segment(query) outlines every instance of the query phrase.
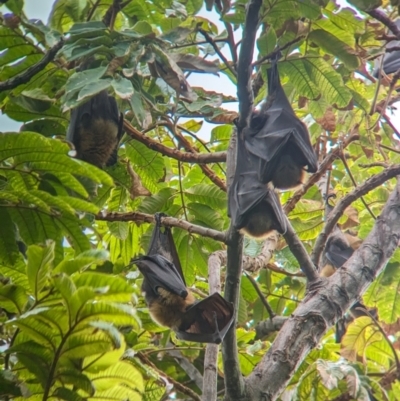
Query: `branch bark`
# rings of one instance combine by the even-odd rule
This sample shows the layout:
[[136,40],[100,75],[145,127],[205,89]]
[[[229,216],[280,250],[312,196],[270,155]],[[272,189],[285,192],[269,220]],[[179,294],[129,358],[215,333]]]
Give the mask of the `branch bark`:
[[[187,231],[193,234],[197,234],[222,242],[226,243],[226,234],[223,232],[208,228],[192,224],[184,220],[168,217],[161,217],[161,224],[167,227],[176,227]],[[139,212],[130,212],[126,213],[114,212],[100,212],[95,216],[96,220],[107,221],[115,221],[140,222],[155,223],[154,217],[155,216]]]
[[50,50],[48,50],[42,59],[34,65],[30,67],[22,73],[16,75],[8,80],[4,82],[0,82],[0,92],[12,89],[18,86],[29,82],[31,78],[46,67],[50,62],[54,60],[55,56],[64,44],[64,40],[62,39],[54,45]]
[[381,214],[370,233],[359,249],[352,256],[339,270],[328,279],[321,279],[322,285],[313,294],[309,294],[283,326],[270,349],[256,368],[246,379],[248,401],[276,400],[288,383],[296,369],[311,349],[316,346],[324,334],[344,313],[368,287],[385,266],[397,247],[400,236],[400,185],[398,181],[396,188],[390,196]]
[[142,143],[150,149],[154,150],[164,155],[183,162],[203,164],[212,163],[222,162],[226,161],[226,152],[200,153],[182,152],[176,149],[172,149],[148,137],[139,131],[135,128],[126,120],[124,120],[124,129],[129,136],[134,139]]
[[252,62],[254,51],[255,38],[259,23],[259,14],[263,0],[252,0],[248,3],[245,24],[245,28],[243,32],[243,37],[240,50],[238,65],[238,82],[237,89],[239,104],[239,118],[238,125],[241,130],[248,125],[248,122],[253,105],[253,95],[251,85]]
[[[202,396],[202,401],[217,401],[217,362],[219,345],[215,344],[207,344],[204,362],[204,376]],[[218,251],[211,254],[208,260],[209,284],[209,294],[211,295],[216,292],[221,292],[220,269],[223,263],[226,260],[224,251]]]

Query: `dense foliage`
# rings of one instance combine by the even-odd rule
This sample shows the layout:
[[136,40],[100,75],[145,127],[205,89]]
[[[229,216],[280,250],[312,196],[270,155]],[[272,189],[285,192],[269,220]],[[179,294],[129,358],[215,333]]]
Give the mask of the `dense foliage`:
[[[200,299],[208,294],[208,258],[214,252],[227,250],[222,232],[230,227],[226,207],[226,154],[236,113],[223,107],[238,99],[224,94],[224,88],[207,89],[189,85],[193,74],[226,76],[233,87],[237,84],[240,41],[245,28],[246,1],[205,1],[211,12],[206,13],[201,0],[125,1],[56,0],[47,25],[25,18],[22,0],[7,0],[8,12],[0,16],[0,102],[2,113],[23,124],[19,133],[0,133],[0,399],[125,400],[200,399],[205,346],[177,340],[174,333],[153,323],[140,293],[142,278],[130,258],[146,251],[152,227],[152,214],[161,211],[174,218],[170,221],[186,281]],[[353,1],[357,11],[326,0],[264,0],[252,81],[256,104],[266,98],[266,71],[272,54],[280,53],[279,70],[284,88],[298,116],[307,124],[323,170],[303,190],[283,192],[279,197],[299,238],[310,253],[324,224],[325,202],[316,183],[327,171],[331,188],[340,199],[375,174],[399,162],[398,138],[389,109],[399,97],[390,85],[371,76],[372,65],[391,35],[382,23],[368,15],[379,1]],[[400,400],[398,349],[399,321],[400,252],[396,251],[383,273],[374,281],[363,298],[365,306],[377,309],[378,322],[367,315],[351,322],[341,343],[336,345],[333,327],[297,369],[281,400],[309,400],[352,399],[367,400],[372,390],[376,399]],[[276,334],[256,338],[256,324],[269,318],[263,296],[277,315],[290,317],[305,295],[306,281],[297,261],[284,241],[277,242],[272,260],[261,252],[263,243],[244,238],[247,274],[242,276],[237,312],[238,359],[242,375],[249,376],[268,350]],[[70,110],[104,89],[115,95],[125,118],[125,134],[120,147],[118,165],[102,170],[73,158],[72,145],[65,141]],[[360,239],[366,238],[395,185],[394,179],[372,189],[344,211],[339,223],[343,230],[349,229]],[[219,390],[225,388],[221,353],[217,363]],[[384,0],[384,12],[394,20],[399,10]],[[40,64],[50,48],[62,49],[47,62]],[[79,63],[90,60],[90,67],[82,71]],[[225,268],[220,273],[224,284]],[[221,19],[218,27],[212,20]]]

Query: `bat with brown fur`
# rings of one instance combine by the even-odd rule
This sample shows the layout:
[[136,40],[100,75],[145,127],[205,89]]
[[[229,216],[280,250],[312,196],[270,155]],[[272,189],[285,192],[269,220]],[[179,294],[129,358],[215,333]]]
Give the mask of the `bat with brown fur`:
[[306,172],[315,173],[318,168],[317,158],[312,146],[309,133],[305,125],[297,117],[281,85],[276,58],[272,63],[272,68],[267,71],[268,79],[268,95],[266,101],[259,111],[254,111],[251,116],[250,127],[245,130],[245,141],[247,150],[258,159],[257,167],[258,177],[261,183],[272,183],[275,188],[282,189],[294,188],[305,182]]
[[78,159],[83,160],[100,168],[113,165],[117,162],[117,156],[118,146],[123,134],[123,114],[119,113],[116,101],[112,96],[108,95],[105,90],[97,94],[84,104],[80,105],[71,111],[71,117],[66,139],[74,144],[77,154]]
[[157,323],[170,328],[176,332],[178,338],[189,341],[220,344],[234,319],[234,309],[232,303],[228,302],[220,294],[215,293],[200,301],[195,298],[186,285],[181,266],[172,236],[170,228],[162,228],[161,223],[162,214],[157,213],[155,217],[156,223],[147,255],[141,257],[133,261],[138,267],[144,277],[142,288],[150,314]]
[[286,221],[279,200],[275,191],[259,181],[258,174],[256,169],[258,160],[247,150],[243,139],[238,134],[237,139],[237,151],[235,175],[228,192],[228,215],[231,217],[233,226],[238,230],[251,236],[258,238],[264,238],[271,230],[276,230],[280,233],[286,232]]

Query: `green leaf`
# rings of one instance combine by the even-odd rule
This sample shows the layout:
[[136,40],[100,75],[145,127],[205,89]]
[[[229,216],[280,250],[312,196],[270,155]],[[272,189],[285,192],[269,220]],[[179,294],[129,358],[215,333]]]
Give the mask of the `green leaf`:
[[42,290],[48,279],[48,275],[51,269],[54,258],[54,250],[55,242],[49,242],[44,246],[32,245],[28,247],[27,254],[28,261],[27,268],[27,275],[30,286],[33,293],[37,301],[38,300],[40,291]]
[[308,38],[316,44],[323,50],[335,56],[340,60],[350,69],[357,69],[360,63],[358,58],[355,54],[355,50],[340,40],[329,32],[322,29],[317,29],[310,32]]
[[8,312],[17,314],[21,314],[26,303],[28,299],[25,291],[22,287],[12,284],[9,284],[0,286],[0,306]]

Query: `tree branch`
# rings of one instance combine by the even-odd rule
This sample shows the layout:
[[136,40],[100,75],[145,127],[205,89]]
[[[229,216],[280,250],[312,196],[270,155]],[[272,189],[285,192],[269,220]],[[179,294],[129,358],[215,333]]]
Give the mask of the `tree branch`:
[[55,56],[64,44],[64,40],[60,39],[51,49],[49,49],[41,60],[21,73],[16,75],[8,80],[4,82],[0,82],[0,92],[12,89],[18,86],[29,82],[31,78],[46,67],[50,62],[54,60]]
[[286,216],[285,215],[287,228],[283,236],[289,247],[289,248],[298,261],[301,269],[304,273],[307,279],[308,283],[312,284],[317,281],[318,281],[319,277],[315,267],[312,262],[303,244],[300,240]]
[[144,363],[149,366],[154,370],[162,377],[166,378],[168,382],[172,383],[176,390],[188,396],[193,400],[197,401],[201,401],[199,395],[194,392],[194,391],[175,380],[159,369],[143,354],[139,352],[137,355],[142,361]]
[[[168,217],[161,217],[161,224],[167,227],[176,227],[187,231],[192,234],[196,234],[213,239],[217,241],[225,243],[226,241],[226,233],[212,229],[192,224],[186,221],[168,216]],[[154,217],[155,216],[139,212],[129,212],[125,213],[117,212],[100,212],[95,216],[96,220],[105,221],[114,221],[139,222],[155,223]]]
[[311,255],[311,259],[314,264],[318,265],[320,257],[327,239],[345,209],[353,202],[362,196],[366,194],[375,188],[381,185],[386,181],[400,174],[400,165],[396,164],[375,175],[367,180],[366,182],[348,194],[339,201],[330,213],[327,219],[324,227],[317,239],[314,246],[314,249]]
[[163,145],[160,143],[148,137],[139,131],[135,128],[126,120],[124,120],[124,129],[129,136],[134,139],[139,141],[150,149],[154,150],[164,155],[183,162],[203,164],[209,163],[226,162],[226,152],[202,153],[198,153],[182,152],[176,149],[172,149]]
[[400,40],[400,31],[395,22],[388,17],[385,13],[377,9],[373,9],[375,10],[371,10],[367,11],[368,14],[383,24],[396,36],[397,40]]
[[244,380],[240,370],[236,334],[236,324],[239,301],[241,273],[241,267],[243,244],[243,236],[231,226],[228,235],[227,262],[227,271],[224,298],[234,304],[236,316],[235,320],[231,327],[227,333],[222,344],[222,352],[224,368],[224,375],[226,392],[225,397],[226,401],[246,400]]
[[206,40],[213,48],[225,65],[228,70],[232,73],[235,78],[236,76],[236,72],[232,67],[227,59],[223,54],[213,39],[204,29],[200,28],[197,30],[203,35]]
[[[196,367],[185,357],[183,355],[178,349],[172,349],[167,351],[169,355],[171,355],[177,362],[190,378],[196,385],[199,389],[201,389],[203,385],[203,377]],[[168,342],[167,346],[172,346],[172,344]],[[159,350],[156,351],[159,352]]]
[[[217,401],[217,363],[219,344],[207,344],[204,361],[204,376],[202,397],[202,401]],[[211,295],[216,292],[221,293],[220,270],[222,263],[226,258],[224,256],[222,251],[218,251],[211,254],[208,259],[209,285],[209,294]]]
[[254,51],[255,38],[259,23],[259,14],[263,0],[252,0],[248,3],[245,23],[239,57],[238,66],[238,80],[237,89],[239,104],[239,122],[238,120],[239,131],[247,126],[253,106],[253,96],[250,79],[252,71],[252,63]]
[[258,401],[262,399],[272,401],[276,400],[290,380],[293,374],[310,350],[315,347],[328,329],[359,297],[382,270],[397,247],[400,236],[400,186],[398,182],[396,188],[390,196],[381,214],[370,233],[359,249],[352,256],[339,270],[328,279],[321,279],[323,285],[316,291],[306,297],[293,314],[285,323],[275,340],[272,346],[259,364],[246,380],[248,401]]

